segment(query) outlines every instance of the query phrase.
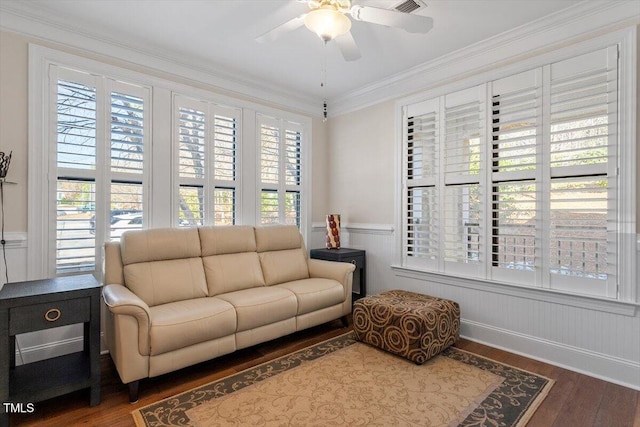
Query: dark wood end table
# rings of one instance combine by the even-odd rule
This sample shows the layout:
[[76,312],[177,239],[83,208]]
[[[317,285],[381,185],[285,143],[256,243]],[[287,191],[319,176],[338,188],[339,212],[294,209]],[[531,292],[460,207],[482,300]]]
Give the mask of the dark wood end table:
[[[78,275],[49,279],[5,284],[0,291],[0,405],[0,426],[8,426],[10,412],[27,412],[36,410],[34,403],[81,389],[90,388],[90,406],[97,406],[100,402],[100,298],[101,288],[92,275]],[[15,337],[19,334],[74,324],[84,323],[84,343],[82,351],[70,354],[16,366],[15,355]]]
[[364,250],[345,248],[333,249],[322,248],[318,249],[312,249],[310,252],[310,258],[317,259],[340,262],[346,262],[354,264],[356,267],[353,278],[353,286],[352,290],[353,296],[352,302],[365,296],[366,296],[366,251]]

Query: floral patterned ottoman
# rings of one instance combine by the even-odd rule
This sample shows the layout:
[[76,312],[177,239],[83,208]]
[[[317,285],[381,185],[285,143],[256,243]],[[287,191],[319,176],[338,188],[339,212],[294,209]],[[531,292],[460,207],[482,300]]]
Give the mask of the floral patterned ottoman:
[[459,304],[453,301],[402,290],[392,290],[357,300],[354,304],[353,313],[353,329],[358,340],[403,357],[420,365],[456,342],[459,337],[460,317]]

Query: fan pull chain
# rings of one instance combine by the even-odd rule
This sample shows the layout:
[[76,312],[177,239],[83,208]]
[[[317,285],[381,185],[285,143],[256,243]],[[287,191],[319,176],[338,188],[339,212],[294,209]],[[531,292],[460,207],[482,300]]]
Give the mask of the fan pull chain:
[[326,84],[327,74],[327,43],[325,40],[323,50],[323,63],[321,71],[321,81],[320,85],[322,89],[323,97],[323,122],[326,122],[328,117],[327,106]]

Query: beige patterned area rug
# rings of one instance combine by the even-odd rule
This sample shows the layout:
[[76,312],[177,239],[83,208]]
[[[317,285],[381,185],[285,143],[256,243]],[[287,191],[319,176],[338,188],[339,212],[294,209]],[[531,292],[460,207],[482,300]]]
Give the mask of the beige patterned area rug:
[[420,366],[355,340],[351,332],[136,410],[132,413],[137,426],[450,426],[524,426],[554,384],[552,380],[454,348],[449,349]]

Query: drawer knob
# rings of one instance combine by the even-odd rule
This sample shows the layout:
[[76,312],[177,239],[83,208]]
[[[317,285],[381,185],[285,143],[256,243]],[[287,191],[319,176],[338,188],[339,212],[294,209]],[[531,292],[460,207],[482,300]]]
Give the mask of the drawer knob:
[[49,322],[54,322],[58,320],[61,316],[61,312],[60,310],[56,308],[52,308],[47,311],[44,316],[45,320]]

